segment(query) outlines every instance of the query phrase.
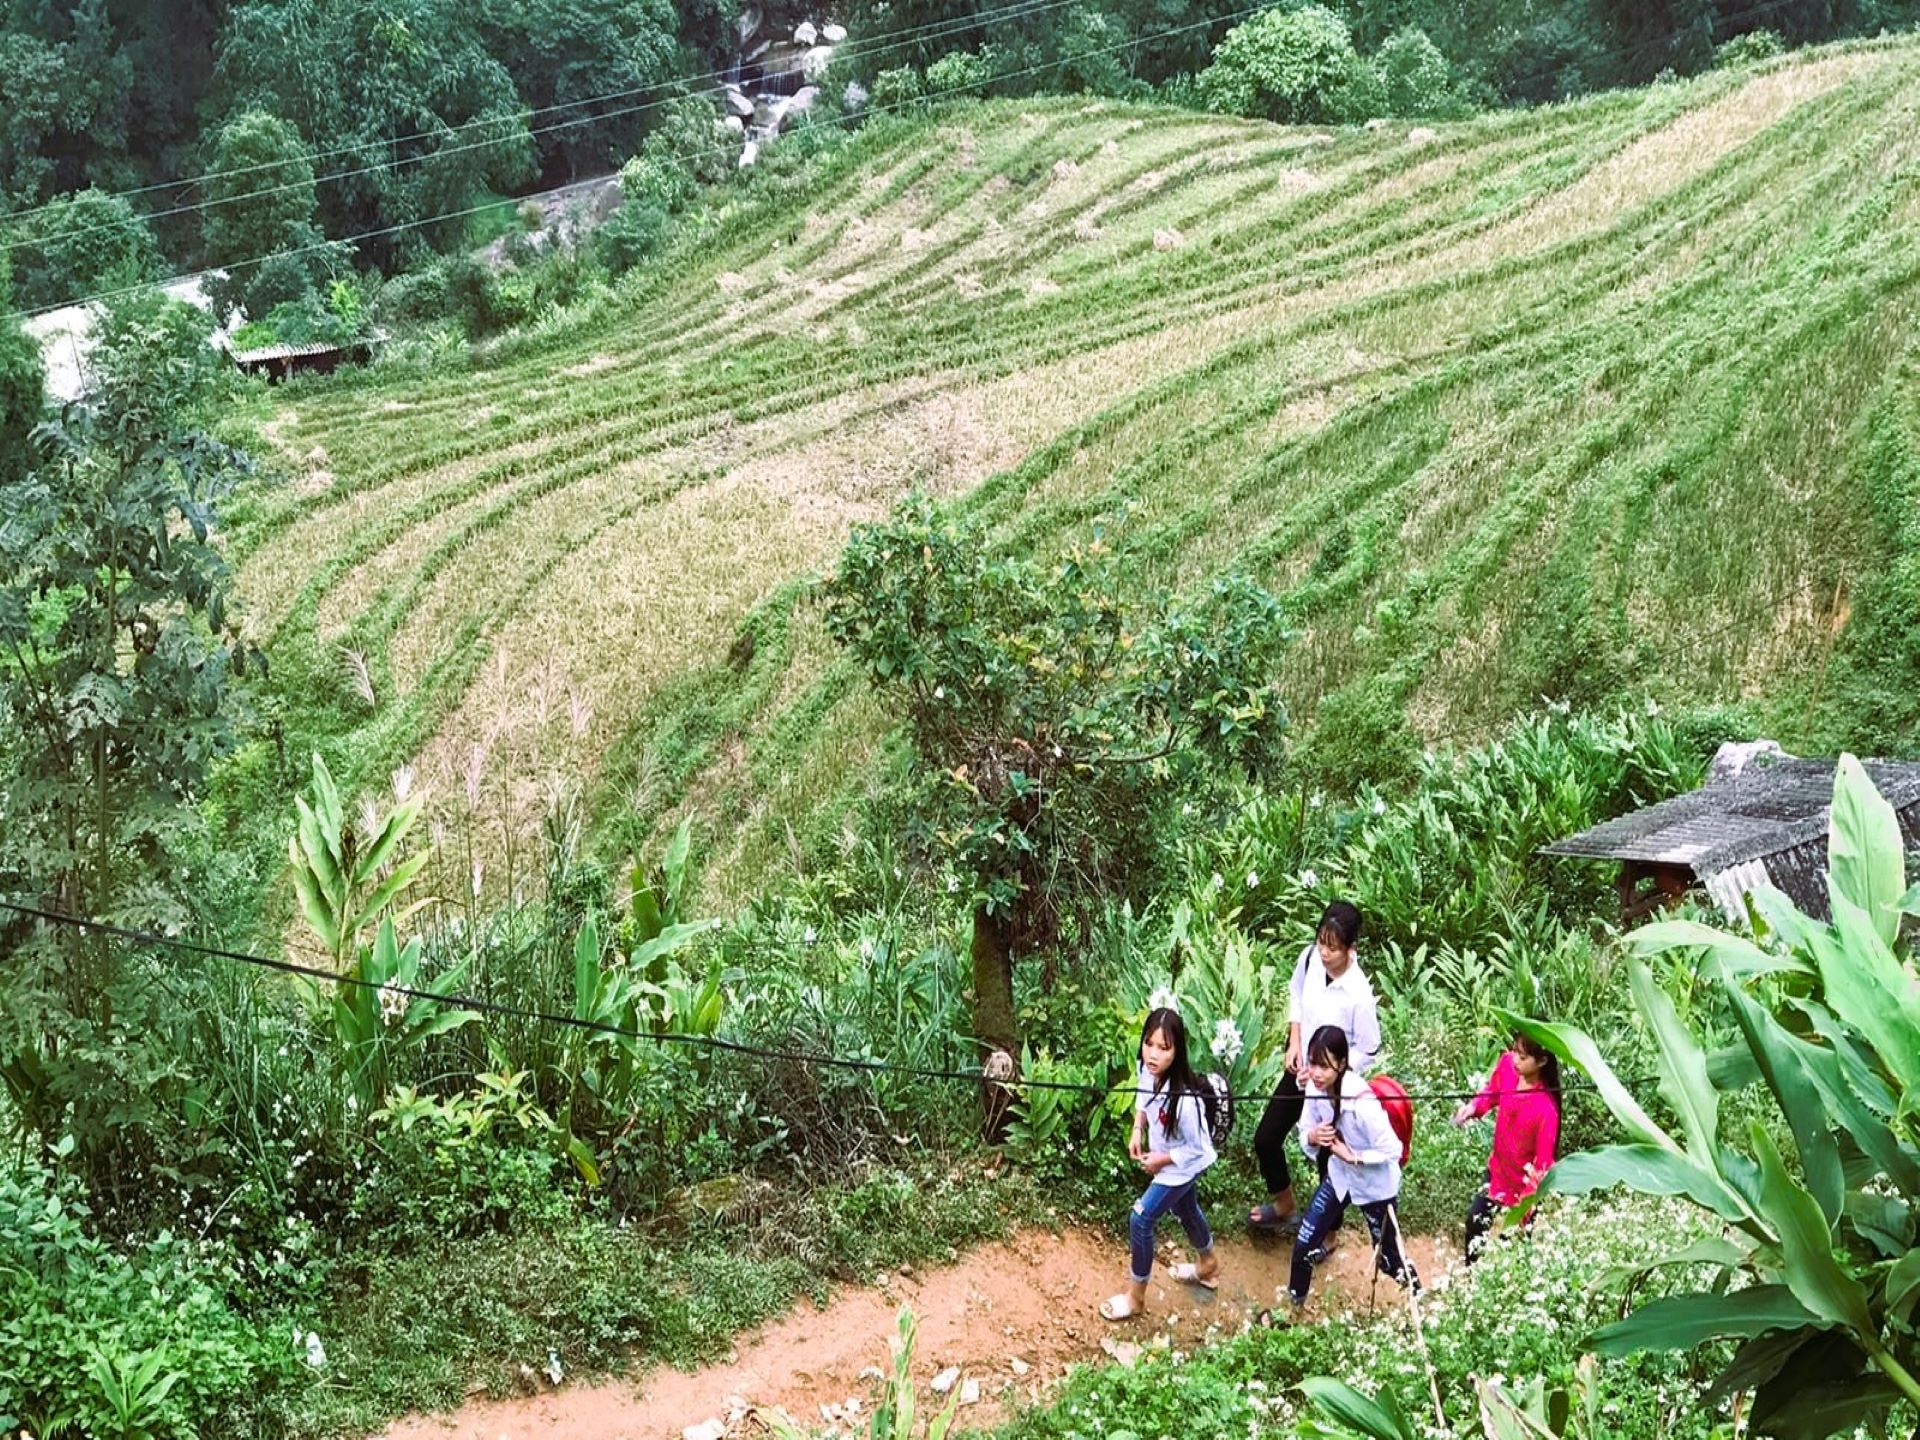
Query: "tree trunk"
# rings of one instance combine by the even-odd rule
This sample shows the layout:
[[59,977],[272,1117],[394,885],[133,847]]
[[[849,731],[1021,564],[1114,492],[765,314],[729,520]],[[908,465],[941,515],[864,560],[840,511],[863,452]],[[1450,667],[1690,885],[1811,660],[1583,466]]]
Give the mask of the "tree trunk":
[[1014,999],[1011,945],[1005,923],[980,904],[974,912],[971,948],[974,1029],[979,1045],[983,1068],[996,1078],[982,1081],[983,1130],[989,1143],[1002,1141],[1009,1121],[1013,1092],[999,1079],[1010,1079],[1017,1072],[1020,1044]]

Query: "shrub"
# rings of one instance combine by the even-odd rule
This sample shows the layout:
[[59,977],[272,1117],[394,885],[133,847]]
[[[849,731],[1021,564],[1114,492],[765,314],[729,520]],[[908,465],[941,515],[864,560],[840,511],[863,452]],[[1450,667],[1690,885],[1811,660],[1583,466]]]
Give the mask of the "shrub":
[[927,90],[925,79],[914,66],[901,66],[881,71],[875,76],[869,96],[870,107],[877,112],[897,111],[916,104],[925,98]]
[[1199,89],[1208,106],[1219,111],[1283,123],[1338,122],[1363,118],[1379,79],[1355,53],[1347,25],[1336,13],[1317,4],[1294,10],[1267,10],[1229,31],[1215,51],[1212,63],[1199,75]]
[[600,263],[613,275],[622,274],[659,252],[664,245],[670,222],[668,210],[657,202],[629,199],[596,231],[593,240],[593,251]]
[[665,156],[643,154],[628,161],[621,171],[620,186],[626,204],[651,205],[666,213],[680,210],[696,189],[691,173]]
[[[0,1177],[0,1429],[45,1434],[192,1436],[207,1423],[293,1373],[295,1351],[276,1325],[269,1335],[231,1310],[225,1296],[238,1283],[232,1261],[217,1248],[163,1234],[127,1254],[117,1253],[89,1232],[90,1211],[78,1188],[29,1162]],[[108,1389],[123,1391],[116,1406]]]
[[994,78],[996,62],[992,47],[983,45],[979,51],[954,51],[942,56],[926,68],[926,92],[929,98],[938,99],[949,95],[978,96],[984,93]]
[[1772,30],[1763,28],[1750,31],[1727,41],[1714,50],[1714,64],[1716,68],[1732,68],[1759,63],[1783,53],[1785,48],[1780,36]]
[[133,285],[159,276],[162,259],[150,229],[124,198],[90,189],[51,201],[22,225],[15,236],[14,275],[17,303],[26,308],[64,304],[97,289]]
[[692,96],[678,98],[667,106],[657,126],[645,137],[640,156],[686,176],[690,181],[708,185],[721,183],[733,173],[736,141],[710,100]]
[[1423,30],[1409,25],[1395,32],[1380,47],[1374,60],[1382,81],[1385,113],[1400,116],[1445,116],[1457,114],[1464,108],[1457,92],[1456,81],[1449,61]]

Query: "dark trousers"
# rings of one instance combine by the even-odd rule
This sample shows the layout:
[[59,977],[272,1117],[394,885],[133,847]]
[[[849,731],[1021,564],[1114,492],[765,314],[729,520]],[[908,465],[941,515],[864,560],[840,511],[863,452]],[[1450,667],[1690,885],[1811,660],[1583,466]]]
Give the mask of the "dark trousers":
[[1261,1174],[1270,1194],[1278,1194],[1290,1188],[1292,1182],[1286,1150],[1287,1137],[1296,1129],[1303,1111],[1305,1098],[1296,1076],[1285,1070],[1254,1132],[1253,1143]]
[[[1285,1071],[1256,1128],[1253,1143],[1258,1163],[1269,1193],[1278,1194],[1291,1188],[1292,1182],[1286,1147],[1287,1138],[1296,1130],[1304,1108],[1304,1094],[1295,1076]],[[1324,1181],[1327,1171],[1328,1154],[1323,1149],[1317,1163],[1317,1178]]]
[[[1483,1186],[1470,1205],[1466,1218],[1465,1241],[1465,1257],[1470,1265],[1477,1259],[1498,1217],[1506,1207],[1493,1200],[1488,1187]],[[1522,1225],[1523,1230],[1531,1227],[1535,1211],[1530,1209]]]
[[[1313,1271],[1312,1252],[1339,1228],[1349,1203],[1337,1196],[1332,1183],[1322,1179],[1303,1217],[1294,1246],[1288,1291],[1296,1302],[1304,1301],[1310,1289]],[[1387,1224],[1388,1209],[1396,1202],[1387,1200],[1359,1205],[1378,1256],[1379,1270],[1402,1284],[1417,1278],[1411,1265],[1404,1260],[1399,1245],[1397,1224]]]

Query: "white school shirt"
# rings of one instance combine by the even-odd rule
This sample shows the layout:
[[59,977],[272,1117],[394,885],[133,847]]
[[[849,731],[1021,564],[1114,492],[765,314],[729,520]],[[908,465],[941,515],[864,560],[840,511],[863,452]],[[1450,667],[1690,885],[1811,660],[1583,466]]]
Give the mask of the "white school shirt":
[[[1357,1155],[1357,1164],[1330,1153],[1327,1176],[1339,1197],[1361,1205],[1396,1198],[1399,1192],[1401,1143],[1378,1097],[1360,1075],[1349,1067],[1341,1084],[1342,1110],[1336,1133]],[[1333,1121],[1333,1106],[1330,1097],[1308,1079],[1300,1132],[1303,1148],[1317,1162],[1320,1149],[1307,1143],[1306,1137],[1315,1126]]]
[[1349,1041],[1349,1064],[1351,1071],[1364,1073],[1374,1063],[1381,1041],[1375,993],[1356,956],[1338,979],[1329,981],[1316,944],[1311,942],[1299,956],[1290,984],[1291,1002],[1288,1022],[1300,1024],[1302,1055],[1318,1029],[1329,1024],[1343,1030]]
[[1143,1063],[1138,1070],[1135,1110],[1147,1117],[1147,1150],[1169,1153],[1173,1162],[1152,1177],[1153,1185],[1181,1186],[1198,1177],[1216,1160],[1216,1153],[1200,1096],[1189,1093],[1181,1098],[1170,1133],[1165,1126],[1168,1097],[1166,1089],[1155,1090],[1156,1078]]

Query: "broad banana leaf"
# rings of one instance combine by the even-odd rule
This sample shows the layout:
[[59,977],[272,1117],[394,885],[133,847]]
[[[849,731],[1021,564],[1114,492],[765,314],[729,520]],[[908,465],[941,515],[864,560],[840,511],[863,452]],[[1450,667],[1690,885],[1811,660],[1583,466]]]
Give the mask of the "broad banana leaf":
[[1818,1049],[1790,1035],[1777,1020],[1737,986],[1728,985],[1725,992],[1754,1059],[1790,1124],[1809,1188],[1830,1226],[1842,1213],[1844,1182],[1839,1151],[1832,1134],[1830,1115],[1801,1051]]
[[1762,1285],[1727,1293],[1700,1293],[1664,1297],[1645,1304],[1627,1318],[1598,1330],[1587,1340],[1587,1346],[1605,1356],[1625,1356],[1641,1350],[1669,1351],[1690,1349],[1709,1340],[1758,1336],[1771,1330],[1821,1326],[1820,1318],[1806,1308],[1786,1285]]
[[1378,1398],[1371,1398],[1344,1382],[1325,1377],[1314,1377],[1301,1381],[1300,1388],[1323,1414],[1370,1440],[1416,1440],[1415,1433],[1391,1392],[1383,1387]]

